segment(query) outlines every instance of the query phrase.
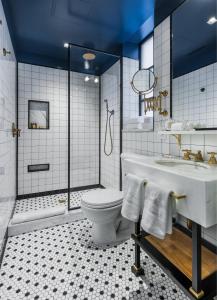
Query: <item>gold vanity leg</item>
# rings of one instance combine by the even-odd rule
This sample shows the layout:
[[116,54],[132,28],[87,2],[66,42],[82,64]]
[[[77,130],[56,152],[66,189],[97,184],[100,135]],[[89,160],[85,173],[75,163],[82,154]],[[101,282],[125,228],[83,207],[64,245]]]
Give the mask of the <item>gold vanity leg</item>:
[[197,299],[201,299],[204,295],[204,293],[202,289],[198,294],[191,286],[189,290],[193,296]]

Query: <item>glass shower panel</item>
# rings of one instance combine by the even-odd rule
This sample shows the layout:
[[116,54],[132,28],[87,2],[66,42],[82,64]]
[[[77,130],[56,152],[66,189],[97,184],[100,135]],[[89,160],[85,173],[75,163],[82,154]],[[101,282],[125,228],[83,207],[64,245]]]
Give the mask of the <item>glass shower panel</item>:
[[98,188],[100,184],[100,130],[100,107],[101,103],[100,94],[100,75],[104,73],[106,69],[113,65],[116,60],[117,62],[117,57],[111,56],[104,53],[76,46],[71,44],[69,50],[70,72],[69,88],[70,102],[70,137],[69,152],[70,156],[69,183],[70,194],[69,195],[69,209],[74,209],[79,208],[82,194],[88,190],[94,188]]

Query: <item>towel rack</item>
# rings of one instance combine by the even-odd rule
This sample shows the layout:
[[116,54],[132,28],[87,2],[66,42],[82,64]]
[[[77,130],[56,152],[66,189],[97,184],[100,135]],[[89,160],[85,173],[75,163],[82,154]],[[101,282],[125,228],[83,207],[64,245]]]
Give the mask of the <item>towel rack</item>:
[[[172,192],[170,193],[170,197],[171,197],[176,200],[179,200],[187,198],[188,197],[184,194],[178,194],[174,192]],[[148,182],[144,182],[144,187],[147,183]]]
[[187,196],[183,194],[179,194],[172,192],[171,191],[170,196],[176,200],[178,200],[185,199]]

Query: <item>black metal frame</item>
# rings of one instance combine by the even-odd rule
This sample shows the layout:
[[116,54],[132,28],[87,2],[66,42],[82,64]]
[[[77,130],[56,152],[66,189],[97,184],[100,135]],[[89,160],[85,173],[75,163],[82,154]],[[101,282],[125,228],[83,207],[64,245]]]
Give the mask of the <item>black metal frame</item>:
[[[165,272],[170,277],[174,280],[190,299],[196,299],[211,300],[216,294],[216,287],[217,272],[214,273],[207,278],[202,281],[201,278],[201,247],[203,243],[201,236],[201,226],[193,221],[192,234],[192,281],[187,278],[180,270],[161,254],[152,244],[148,242],[145,238],[148,234],[140,229],[140,219],[135,225],[135,233],[131,235],[135,243],[135,262],[131,269],[135,276],[139,276],[144,274],[144,271],[141,266],[140,257],[140,250],[141,248],[151,256],[153,260],[155,260]],[[179,224],[173,226],[175,226],[182,230],[182,226]],[[215,253],[217,251],[213,251],[213,247],[210,247],[209,249]],[[182,231],[187,234],[185,229]],[[208,244],[205,241],[207,248],[208,248]]]
[[[33,130],[49,130],[50,128],[50,109],[49,107],[50,105],[48,101],[32,100],[28,100],[28,129]],[[30,107],[31,103],[34,103],[32,102],[37,103],[44,103],[48,104],[48,111],[47,109],[48,114],[48,118],[46,124],[46,128],[34,128],[30,127]]]
[[[70,149],[71,151],[70,143],[71,139],[70,134],[71,133],[70,126],[71,117],[70,112],[70,100],[71,92],[70,88],[71,74],[70,76],[71,68],[71,55],[70,50],[72,46],[78,47],[87,50],[115,57],[118,59],[115,63],[119,60],[120,60],[120,155],[122,152],[122,140],[123,118],[123,93],[122,89],[123,83],[123,63],[122,59],[123,58],[118,55],[113,54],[103,51],[96,49],[81,46],[77,44],[71,43],[67,43],[69,44],[68,49],[68,190],[67,188],[68,196],[68,209],[69,211],[77,209],[80,209],[80,207],[76,207],[72,208],[70,206],[70,194],[71,190],[72,190],[70,186],[71,176],[70,171],[71,173],[70,166],[71,160]],[[101,184],[101,99],[101,76],[99,76],[99,131],[99,184],[95,186],[100,188],[104,188]],[[122,182],[121,161],[121,157],[120,159],[120,191],[122,188]],[[77,190],[81,190],[79,187]],[[89,188],[88,186],[87,189]]]
[[[154,29],[152,32],[139,43],[139,69],[140,71],[142,67],[141,64],[141,50],[142,44],[150,38],[153,37],[153,44],[154,42]],[[143,115],[142,114],[142,108],[141,106],[144,101],[142,98],[142,95],[139,95],[139,116]],[[153,130],[149,132],[155,131],[154,130],[154,111],[153,113]],[[148,69],[154,68],[154,65],[149,68]],[[154,45],[153,48],[154,50]]]

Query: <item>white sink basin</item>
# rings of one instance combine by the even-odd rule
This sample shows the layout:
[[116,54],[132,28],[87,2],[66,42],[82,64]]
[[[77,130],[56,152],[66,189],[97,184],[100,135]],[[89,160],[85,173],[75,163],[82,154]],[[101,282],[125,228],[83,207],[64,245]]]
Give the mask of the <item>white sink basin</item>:
[[190,161],[179,160],[171,159],[173,160],[165,159],[161,159],[159,160],[155,160],[155,164],[156,162],[157,164],[171,168],[176,168],[180,170],[187,171],[200,171],[204,169],[209,169],[210,167],[210,166],[203,163],[194,162]]
[[167,189],[181,195],[186,195],[186,199],[178,200],[176,202],[176,208],[178,213],[191,220],[207,228],[217,224],[217,167],[212,167],[204,163],[196,163],[192,161],[187,161],[175,159],[168,159],[151,156],[140,155],[129,153],[125,153],[121,155],[123,176],[129,173],[131,173],[143,178],[148,182],[150,181],[154,182]]

